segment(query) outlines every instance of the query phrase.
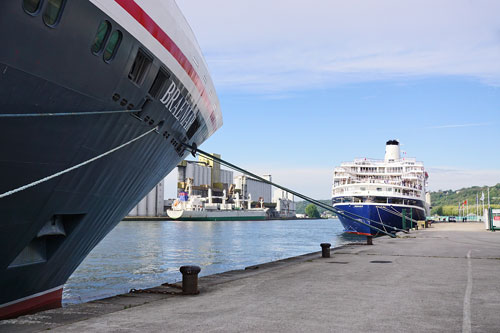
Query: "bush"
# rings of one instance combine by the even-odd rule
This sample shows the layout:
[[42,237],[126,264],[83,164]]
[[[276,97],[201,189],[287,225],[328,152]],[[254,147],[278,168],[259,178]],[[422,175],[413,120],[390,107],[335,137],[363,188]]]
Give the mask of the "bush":
[[310,218],[320,218],[320,214],[317,208],[314,204],[310,204],[306,206],[305,211],[306,215]]

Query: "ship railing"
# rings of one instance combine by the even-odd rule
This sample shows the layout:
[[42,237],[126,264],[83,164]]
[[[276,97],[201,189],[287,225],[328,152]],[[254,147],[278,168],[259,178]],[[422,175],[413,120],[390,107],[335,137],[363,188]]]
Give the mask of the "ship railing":
[[405,158],[407,157],[389,162],[382,159],[357,158],[352,161],[341,162],[341,167],[348,166],[360,166],[381,165],[392,165],[397,164],[417,166],[423,166],[423,162],[415,160],[417,158]]
[[392,186],[392,188],[396,188],[400,189],[404,191],[415,191],[413,190],[422,191],[425,187],[421,185],[423,184],[405,184],[402,182],[395,183],[389,182],[372,182],[361,181],[357,182],[353,182],[341,183],[334,182],[333,186],[335,187],[333,188],[342,188],[348,186],[356,185],[359,186],[364,185],[368,187],[369,188],[375,188],[375,186],[383,186],[387,187],[388,186]]
[[402,193],[398,193],[390,191],[369,191],[349,190],[344,191],[333,191],[332,194],[334,196],[369,196],[390,197],[410,199],[421,200],[425,200],[425,194],[423,193],[420,195],[415,195]]

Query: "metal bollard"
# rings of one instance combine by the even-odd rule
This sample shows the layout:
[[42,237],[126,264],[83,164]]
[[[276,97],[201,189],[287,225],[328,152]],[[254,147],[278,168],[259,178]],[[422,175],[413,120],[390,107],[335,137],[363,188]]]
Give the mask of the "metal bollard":
[[367,245],[373,245],[373,236],[367,236]]
[[330,258],[330,250],[331,244],[329,243],[321,243],[320,245],[322,248],[322,257],[325,258]]
[[201,270],[201,268],[197,266],[183,266],[179,268],[183,276],[182,281],[182,288],[183,294],[188,295],[194,295],[199,293],[198,286],[198,274]]

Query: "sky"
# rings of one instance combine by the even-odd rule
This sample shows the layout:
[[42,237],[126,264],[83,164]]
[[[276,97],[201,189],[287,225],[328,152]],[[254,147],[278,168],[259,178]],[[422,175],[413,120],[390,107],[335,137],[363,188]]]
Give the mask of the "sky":
[[[320,200],[330,198],[333,168],[341,163],[359,157],[383,159],[386,140],[397,139],[408,156],[424,162],[429,175],[429,189],[433,191],[500,183],[500,155],[498,151],[500,140],[500,74],[500,1],[462,0],[420,1],[314,0],[251,0],[176,0],[194,32],[204,54],[221,103],[224,125],[199,148],[206,151],[220,153],[224,159],[259,174],[272,174],[274,181]],[[175,171],[166,179],[166,197],[175,197]]]

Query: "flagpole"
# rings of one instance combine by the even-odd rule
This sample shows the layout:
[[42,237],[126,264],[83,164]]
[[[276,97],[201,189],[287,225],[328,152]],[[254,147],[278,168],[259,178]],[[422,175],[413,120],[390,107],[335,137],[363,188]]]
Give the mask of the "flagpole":
[[476,222],[478,219],[479,212],[478,208],[479,206],[478,193],[476,193]]
[[488,211],[490,208],[490,197],[489,186],[488,189]]
[[484,219],[484,202],[485,198],[484,195],[484,191],[482,191],[482,195],[480,200],[482,201],[482,209],[481,213],[483,217],[483,221]]
[[482,192],[482,213],[484,217],[484,192]]

